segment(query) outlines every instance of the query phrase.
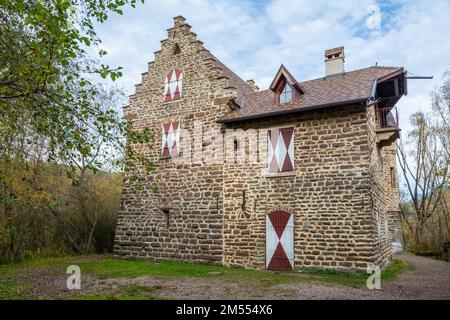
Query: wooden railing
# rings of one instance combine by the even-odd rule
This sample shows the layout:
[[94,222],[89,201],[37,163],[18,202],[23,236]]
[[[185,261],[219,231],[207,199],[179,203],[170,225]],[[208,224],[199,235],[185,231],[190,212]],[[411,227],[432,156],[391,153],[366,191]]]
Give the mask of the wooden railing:
[[386,107],[388,108],[378,108],[378,115],[377,113],[378,120],[378,124],[379,128],[384,129],[390,128],[395,129],[399,129],[399,125],[397,108],[396,107],[392,108]]

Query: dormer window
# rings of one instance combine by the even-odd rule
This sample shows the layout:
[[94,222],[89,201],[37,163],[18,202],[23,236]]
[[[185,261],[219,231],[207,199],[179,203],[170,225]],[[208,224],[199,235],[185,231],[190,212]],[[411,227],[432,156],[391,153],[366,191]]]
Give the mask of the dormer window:
[[295,101],[299,95],[305,94],[305,91],[282,64],[270,86],[270,90],[274,91],[274,103],[279,105],[295,103]]
[[289,84],[287,83],[286,82],[279,96],[279,103],[282,104],[286,104],[292,102],[292,90]]

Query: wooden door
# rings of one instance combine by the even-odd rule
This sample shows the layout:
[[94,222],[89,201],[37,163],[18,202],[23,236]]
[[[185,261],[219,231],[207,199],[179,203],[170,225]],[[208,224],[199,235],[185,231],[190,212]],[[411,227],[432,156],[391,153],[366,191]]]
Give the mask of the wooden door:
[[293,215],[285,211],[278,210],[280,211],[274,211],[267,215],[266,220],[266,268],[270,270],[289,270],[294,268],[294,232]]

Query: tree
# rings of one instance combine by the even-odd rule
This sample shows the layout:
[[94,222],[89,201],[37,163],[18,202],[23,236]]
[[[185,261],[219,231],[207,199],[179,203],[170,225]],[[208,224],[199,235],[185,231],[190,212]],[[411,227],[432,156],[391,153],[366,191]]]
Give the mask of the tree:
[[[110,13],[122,13],[122,7],[128,4],[134,7],[137,0],[107,0],[103,1],[89,0],[52,0],[48,1],[32,0],[0,0],[0,134],[8,143],[1,143],[0,156],[12,151],[17,155],[14,142],[17,136],[35,134],[46,139],[50,157],[65,160],[73,156],[74,151],[86,155],[90,153],[95,142],[91,139],[86,140],[79,128],[88,125],[95,134],[107,140],[116,139],[110,133],[119,129],[124,135],[129,129],[129,125],[115,110],[102,110],[95,102],[95,96],[99,93],[96,86],[92,84],[93,75],[97,74],[104,78],[109,77],[113,80],[122,75],[120,68],[114,69],[88,58],[86,48],[100,43],[94,29],[94,22],[104,22]],[[74,26],[72,12],[78,12],[78,25]],[[32,140],[28,138],[27,145],[32,145]],[[100,57],[104,55],[106,51],[99,51]]]
[[[49,169],[67,172],[64,176],[76,185],[80,183],[81,172],[96,171],[105,168],[138,165],[139,169],[154,170],[154,164],[145,157],[134,152],[130,145],[152,141],[148,129],[137,133],[132,127],[111,104],[105,107],[108,92],[95,83],[95,79],[108,77],[114,80],[122,75],[121,67],[112,68],[97,61],[107,53],[100,49],[98,58],[92,59],[87,52],[88,47],[96,47],[101,41],[96,35],[94,25],[105,21],[111,13],[122,14],[122,9],[130,4],[134,8],[138,0],[0,0],[0,256],[5,252],[15,252],[20,249],[9,250],[9,246],[18,245],[17,237],[27,235],[18,226],[26,225],[34,212],[38,212],[48,218],[49,211],[58,223],[64,220],[61,214],[61,199],[43,187],[42,177],[48,176]],[[70,238],[70,234],[64,228],[65,238]],[[75,239],[71,239],[72,245],[77,246]],[[130,140],[130,144],[125,144],[125,137]],[[24,224],[18,223],[22,215]]]
[[[432,94],[433,112],[429,114],[418,112],[411,116],[411,122],[413,129],[407,134],[407,141],[401,141],[398,146],[398,158],[405,186],[406,192],[410,202],[408,206],[402,206],[402,217],[413,236],[413,246],[415,251],[421,251],[429,248],[430,244],[426,242],[427,232],[434,232],[441,243],[448,240],[448,230],[444,229],[443,225],[447,226],[449,214],[448,201],[449,179],[449,137],[450,129],[449,125],[450,91],[450,83],[447,72],[445,78],[444,85],[438,90]],[[412,219],[408,217],[412,215]]]

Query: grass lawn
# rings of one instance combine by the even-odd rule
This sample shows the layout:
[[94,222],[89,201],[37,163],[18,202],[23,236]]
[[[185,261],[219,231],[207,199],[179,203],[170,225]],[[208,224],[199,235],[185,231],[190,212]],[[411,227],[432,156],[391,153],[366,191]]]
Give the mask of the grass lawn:
[[[219,279],[223,281],[261,287],[266,287],[280,284],[301,283],[337,285],[360,287],[366,286],[367,274],[346,273],[320,269],[302,270],[297,270],[290,272],[275,272],[251,270],[240,268],[229,268],[224,266],[167,261],[158,263],[131,259],[116,259],[109,256],[75,256],[71,257],[50,258],[29,260],[18,264],[0,265],[0,299],[23,299],[32,298],[33,276],[27,277],[40,269],[45,274],[47,269],[59,272],[64,277],[67,266],[74,264],[80,266],[82,274],[88,274],[100,281],[111,279],[126,279],[140,277],[150,277],[156,279],[192,278],[205,280],[212,279]],[[154,294],[155,288],[133,284],[121,284],[113,292],[102,292],[80,295],[76,293],[68,299],[158,299],[162,298]],[[401,260],[392,260],[390,264],[382,273],[382,281],[387,281],[395,279],[397,275],[412,268]]]

